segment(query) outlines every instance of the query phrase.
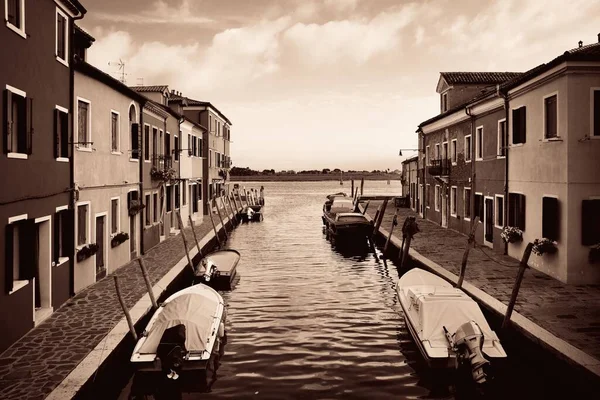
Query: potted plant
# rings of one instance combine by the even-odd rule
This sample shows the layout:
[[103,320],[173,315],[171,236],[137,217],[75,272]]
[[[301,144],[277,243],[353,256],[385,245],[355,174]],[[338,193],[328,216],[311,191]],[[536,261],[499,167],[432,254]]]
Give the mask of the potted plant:
[[80,249],[77,252],[76,257],[78,262],[80,262],[88,258],[97,253],[99,246],[95,243],[91,243],[86,245],[85,245]]
[[118,232],[111,240],[111,246],[112,248],[116,247],[129,239],[129,237],[128,233],[124,232]]
[[588,259],[591,264],[598,263],[600,263],[600,243],[598,243],[590,247],[590,251],[589,254]]
[[130,203],[129,209],[128,210],[129,216],[134,216],[138,214],[141,210],[145,208],[145,207],[144,203],[143,205],[140,200],[132,200]]
[[532,252],[539,256],[546,254],[552,254],[556,253],[557,249],[557,244],[556,242],[546,238],[540,239],[535,239],[533,243]]
[[173,180],[176,178],[176,173],[175,169],[171,168],[159,169],[161,168],[152,167],[150,173],[152,179],[161,181],[166,182]]
[[506,243],[512,243],[521,242],[523,238],[522,237],[523,232],[519,228],[510,226],[507,226],[502,229],[501,236],[502,240]]

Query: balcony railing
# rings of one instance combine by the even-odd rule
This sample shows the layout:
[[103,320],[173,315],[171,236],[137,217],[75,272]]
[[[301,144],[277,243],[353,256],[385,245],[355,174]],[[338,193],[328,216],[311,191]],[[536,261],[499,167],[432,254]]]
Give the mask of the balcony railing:
[[447,159],[439,159],[437,160],[431,160],[430,164],[428,167],[428,171],[430,175],[435,176],[447,176],[450,174],[451,160]]
[[171,168],[172,168],[172,158],[169,154],[168,156],[162,155],[154,155],[152,158],[152,166],[157,169],[160,170],[165,170]]

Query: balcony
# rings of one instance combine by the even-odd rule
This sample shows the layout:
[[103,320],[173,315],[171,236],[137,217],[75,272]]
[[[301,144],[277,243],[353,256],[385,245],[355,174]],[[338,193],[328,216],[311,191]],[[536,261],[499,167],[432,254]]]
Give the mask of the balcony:
[[435,176],[450,176],[451,160],[447,159],[439,159],[437,160],[431,160],[430,164],[428,167],[428,171],[430,175]]
[[150,173],[151,179],[164,182],[175,180],[177,176],[177,172],[172,167],[172,157],[170,156],[156,155],[152,157],[152,167]]
[[172,158],[169,154],[169,156],[163,155],[153,155],[152,158],[152,167],[153,167],[158,170],[168,170],[166,169],[172,168]]

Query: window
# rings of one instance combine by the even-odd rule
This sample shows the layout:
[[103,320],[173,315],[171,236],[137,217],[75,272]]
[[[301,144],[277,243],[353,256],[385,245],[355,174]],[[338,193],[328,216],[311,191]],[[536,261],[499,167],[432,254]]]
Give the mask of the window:
[[6,23],[7,27],[20,35],[24,38],[26,38],[25,31],[25,12],[24,8],[25,4],[25,0],[5,0],[5,15]]
[[451,161],[454,166],[457,162],[457,139],[453,139],[451,142],[451,152],[450,157],[451,155]]
[[426,146],[426,151],[425,155],[426,159],[426,165],[429,166],[430,164],[430,146]]
[[498,121],[498,133],[497,146],[498,144],[497,155],[499,157],[505,157],[506,155],[506,148],[507,144],[506,141],[507,134],[506,129],[506,119],[505,119]]
[[478,127],[476,130],[476,155],[475,153],[476,160],[482,160],[483,158],[483,127]]
[[439,160],[440,158],[440,145],[438,142],[435,146],[435,160]]
[[156,127],[152,127],[152,156],[155,157],[158,155],[158,131]]
[[464,219],[466,220],[470,220],[471,216],[471,188],[464,188],[463,202],[464,206]]
[[146,193],[145,198],[145,225],[147,226],[151,225],[152,218],[151,213],[151,195]]
[[426,190],[425,196],[426,204],[426,208],[430,208],[430,195],[431,197],[430,190],[430,184],[426,184],[426,187],[425,192]]
[[213,126],[213,120],[211,115],[209,115],[209,132],[213,133],[212,132],[214,131]]
[[55,44],[56,60],[67,66],[68,66],[68,19],[65,13],[63,13],[60,9],[56,8],[56,23]]
[[542,197],[542,237],[550,239],[556,242],[559,238],[560,226],[560,217],[559,202],[557,198],[553,197]]
[[198,182],[197,185],[197,193],[198,197],[197,201],[202,200],[202,186],[201,182]]
[[26,97],[26,93],[20,90],[7,85],[5,91],[4,114],[7,118],[4,128],[4,148],[9,158],[25,158],[32,153],[33,116],[32,112],[33,106],[32,107],[33,100]]
[[495,205],[496,203],[495,214],[496,218],[495,225],[498,228],[503,228],[504,224],[504,196],[502,195],[495,195]]
[[165,137],[165,150],[164,154],[166,157],[170,157],[171,155],[171,136],[170,132],[167,131]]
[[440,191],[440,187],[441,186],[437,185],[435,187],[435,194],[434,198],[435,204],[435,211],[439,211],[440,205],[440,198],[441,196]]
[[194,183],[194,185],[190,187],[192,188],[191,192],[192,210],[193,214],[198,212],[198,206],[199,192],[200,190],[198,185]]
[[5,253],[6,260],[5,279],[7,292],[10,294],[22,287],[27,286],[28,281],[34,277],[37,264],[37,254],[32,249],[35,242],[31,242],[37,235],[37,228],[34,220],[28,220],[26,214],[9,218],[9,222],[6,226],[5,238],[6,242]]
[[89,239],[89,203],[85,204],[81,204],[77,206],[77,245],[82,246],[87,244]]
[[53,260],[56,266],[68,260],[69,258],[69,254],[72,248],[72,243],[69,242],[72,240],[72,211],[65,208],[55,213],[54,223],[54,241],[53,239],[54,253]]
[[153,193],[153,200],[152,204],[153,214],[153,221],[154,223],[158,222],[158,193]]
[[600,243],[600,199],[582,200],[582,218],[581,222],[582,230],[582,245],[589,246]]
[[544,133],[544,137],[547,139],[554,138],[558,137],[557,126],[557,95],[555,94],[548,97],[544,98],[544,126],[545,124]]
[[179,138],[178,136],[174,136],[174,159],[175,161],[179,161]]
[[119,124],[119,113],[111,110],[111,152],[118,152],[119,150],[120,133]]
[[524,106],[519,108],[512,110],[512,126],[513,130],[512,141],[513,144],[519,144],[526,143],[526,107]]
[[213,155],[212,154],[212,150],[209,150],[208,166],[211,167],[212,167],[212,159]]
[[187,135],[188,141],[188,156],[190,156],[195,155],[194,151],[195,145],[195,136],[194,138],[194,142],[192,145],[192,138],[191,134],[189,134]]
[[175,183],[174,188],[175,205],[175,209],[179,209],[180,207],[180,185]]
[[447,93],[443,93],[441,96],[442,105],[441,110],[442,108],[442,113],[447,111],[448,109],[448,100]]
[[69,131],[68,110],[59,106],[55,106],[54,115],[55,120],[54,127],[55,151],[55,158],[61,161],[68,161],[69,155]]
[[465,163],[466,162],[470,162],[472,159],[472,152],[471,135],[467,135],[464,139]]
[[111,234],[115,234],[119,232],[120,219],[119,210],[119,202],[120,202],[119,198],[112,198],[111,201]]
[[150,160],[150,126],[148,125],[144,125],[144,161],[149,162]]
[[448,143],[446,142],[445,141],[442,145],[442,157],[440,157],[444,160],[447,160],[449,155],[448,152]]
[[171,186],[167,186],[166,189],[166,212],[171,212],[172,210],[172,188]]
[[77,144],[79,149],[86,149],[91,151],[91,131],[90,108],[90,102],[86,100],[78,98],[77,117],[77,124],[78,134],[77,138],[78,143]]
[[509,193],[509,209],[508,220],[507,225],[517,227],[523,231],[525,231],[525,224],[526,202],[525,196],[523,194],[513,193]]
[[203,151],[202,153],[203,147],[202,139],[199,136],[197,139],[197,154],[200,157],[204,156],[203,155]]
[[187,203],[187,181],[185,180],[183,180],[182,193],[182,205],[184,205],[184,207]]
[[135,105],[131,105],[129,109],[130,136],[131,144],[130,142],[131,154],[131,160],[139,160],[139,124],[135,123],[137,119]]
[[457,216],[457,187],[452,185],[451,190],[451,194],[450,199],[451,205],[451,215],[455,217]]
[[600,138],[600,89],[595,89],[597,90],[593,90],[592,101],[592,119],[593,123],[592,136]]
[[475,193],[474,202],[474,217],[479,217],[480,223],[483,219],[484,203],[482,193]]

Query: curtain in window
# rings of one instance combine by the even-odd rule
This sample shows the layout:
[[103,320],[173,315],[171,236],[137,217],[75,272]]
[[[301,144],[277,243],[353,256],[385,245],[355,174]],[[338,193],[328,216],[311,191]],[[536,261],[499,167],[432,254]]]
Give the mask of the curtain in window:
[[78,138],[79,146],[86,146],[88,141],[88,104],[79,100],[78,105]]

